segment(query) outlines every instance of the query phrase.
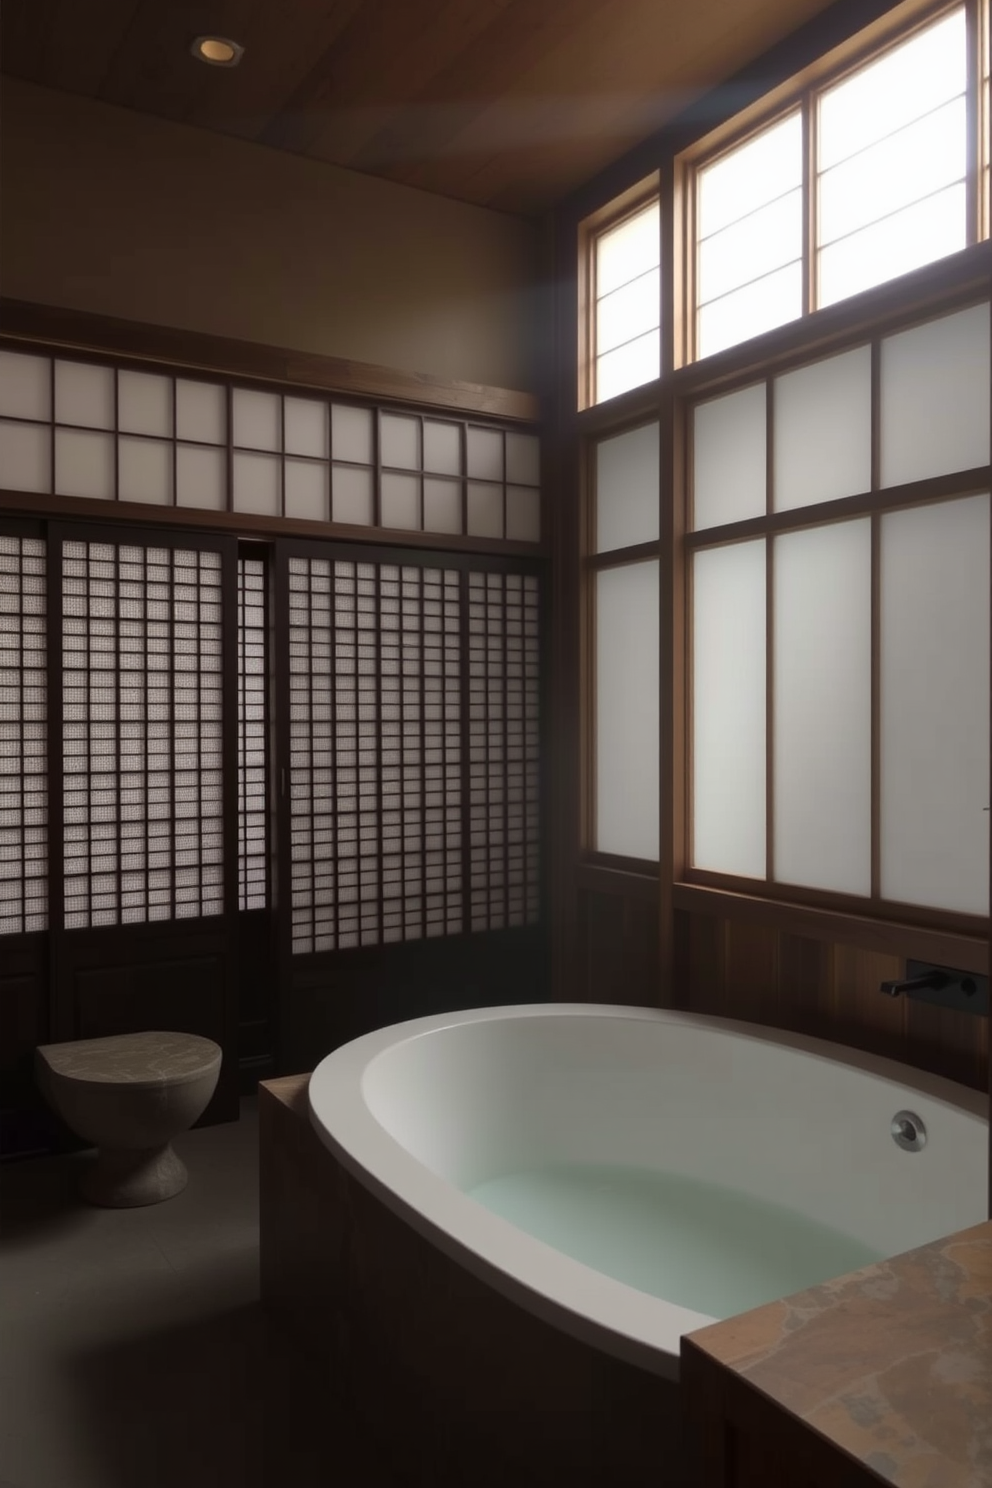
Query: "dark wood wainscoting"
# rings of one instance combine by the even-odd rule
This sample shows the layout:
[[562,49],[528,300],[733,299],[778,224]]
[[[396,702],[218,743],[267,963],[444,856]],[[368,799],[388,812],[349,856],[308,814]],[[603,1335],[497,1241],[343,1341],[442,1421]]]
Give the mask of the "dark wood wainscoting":
[[778,927],[675,909],[671,1005],[689,1011],[732,1017],[809,1034],[893,1058],[983,1090],[987,1088],[988,1019],[972,1014],[948,1011],[903,997],[892,999],[879,991],[882,980],[905,976],[905,957],[790,933]]
[[403,942],[385,946],[293,958],[290,964],[291,981],[280,1000],[281,1032],[279,1066],[284,1073],[310,1071],[328,1052],[351,1039],[391,1023],[458,1009],[551,1001],[549,954],[545,927],[540,925],[500,931]]
[[[558,996],[593,1002],[671,1007],[796,1031],[886,1056],[983,1090],[988,1088],[989,1022],[985,1017],[942,1009],[904,997],[890,998],[880,991],[881,981],[906,975],[906,955],[803,934],[754,919],[679,909],[673,910],[671,976],[662,969],[658,879],[586,864],[579,866],[575,894],[577,931],[569,960],[569,975]],[[920,954],[907,946],[907,956]]]

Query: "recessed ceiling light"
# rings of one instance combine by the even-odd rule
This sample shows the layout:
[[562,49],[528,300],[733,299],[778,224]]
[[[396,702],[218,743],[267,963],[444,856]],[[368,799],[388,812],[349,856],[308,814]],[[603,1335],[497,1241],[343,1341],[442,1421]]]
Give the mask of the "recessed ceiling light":
[[191,47],[192,54],[200,60],[211,65],[230,67],[238,65],[245,49],[230,39],[214,36],[200,36],[195,39]]

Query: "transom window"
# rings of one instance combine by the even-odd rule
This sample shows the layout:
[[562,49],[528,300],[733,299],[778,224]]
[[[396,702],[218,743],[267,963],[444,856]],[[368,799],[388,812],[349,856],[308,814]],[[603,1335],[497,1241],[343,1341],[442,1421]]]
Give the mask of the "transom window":
[[[989,8],[987,0],[967,0],[923,19],[905,22],[901,35],[850,64],[851,47],[818,63],[819,78],[780,88],[762,119],[760,103],[686,150],[676,162],[676,192],[685,221],[675,236],[679,293],[672,333],[675,366],[706,357],[957,252],[989,235]],[[660,206],[656,200],[597,226],[587,267],[589,369],[584,401],[598,404],[661,376]]]

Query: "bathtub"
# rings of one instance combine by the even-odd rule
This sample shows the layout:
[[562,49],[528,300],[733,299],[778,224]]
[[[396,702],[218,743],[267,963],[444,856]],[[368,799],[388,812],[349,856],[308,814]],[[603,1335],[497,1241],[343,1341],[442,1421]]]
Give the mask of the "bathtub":
[[[678,1367],[680,1337],[727,1314],[649,1293],[574,1258],[483,1206],[469,1191],[507,1172],[578,1163],[669,1175],[739,1191],[845,1234],[877,1257],[895,1255],[987,1218],[987,1102],[979,1093],[891,1061],[807,1037],[720,1019],[638,1007],[552,1004],[487,1008],[416,1019],[363,1036],[327,1055],[310,1077],[310,1121],[337,1175],[333,1207],[346,1217],[328,1248],[337,1259],[336,1328],[367,1349],[359,1395],[382,1393],[386,1354],[404,1355],[391,1395],[411,1405],[401,1435],[409,1442],[442,1397],[450,1402],[418,1450],[435,1460],[423,1481],[459,1483],[467,1456],[494,1464],[505,1446],[491,1422],[513,1420],[527,1457],[552,1476],[566,1446],[572,1482],[677,1483]],[[926,1145],[906,1151],[893,1138],[893,1118],[906,1111],[923,1123]],[[519,1445],[492,1468],[492,1482],[521,1481]],[[456,1417],[461,1431],[446,1473],[440,1461]],[[393,1408],[376,1417],[377,1430],[389,1434]],[[665,1442],[666,1467],[659,1477],[658,1445]]]

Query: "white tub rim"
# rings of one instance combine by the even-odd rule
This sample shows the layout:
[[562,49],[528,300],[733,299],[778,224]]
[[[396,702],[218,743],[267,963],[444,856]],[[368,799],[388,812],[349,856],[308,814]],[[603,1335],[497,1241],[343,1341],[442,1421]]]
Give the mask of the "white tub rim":
[[890,1081],[942,1105],[987,1119],[987,1101],[981,1092],[890,1058],[807,1035],[722,1017],[640,1006],[579,1003],[525,1003],[462,1009],[408,1020],[369,1032],[332,1051],[316,1066],[307,1089],[311,1125],[345,1170],[415,1231],[458,1264],[527,1311],[576,1338],[660,1376],[677,1381],[679,1337],[718,1320],[640,1291],[568,1256],[488,1210],[418,1160],[381,1125],[364,1100],[363,1079],[379,1054],[460,1024],[536,1018],[595,1018],[636,1020],[721,1031],[742,1039],[761,1041]]

